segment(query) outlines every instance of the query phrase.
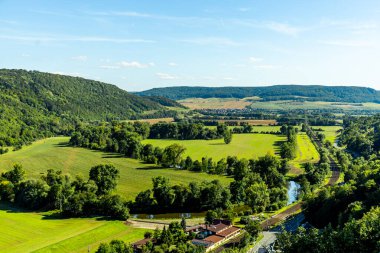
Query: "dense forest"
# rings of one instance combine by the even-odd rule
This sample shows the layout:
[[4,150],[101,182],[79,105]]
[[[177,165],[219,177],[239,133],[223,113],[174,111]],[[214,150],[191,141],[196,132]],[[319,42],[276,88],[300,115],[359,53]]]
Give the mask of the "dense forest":
[[166,111],[165,106],[177,105],[176,101],[171,103],[169,99],[156,97],[152,99],[139,97],[120,89],[113,85],[81,78],[32,71],[0,69],[0,76],[0,146],[19,146],[37,139],[54,135],[70,133],[78,121],[124,119],[133,118],[147,111],[160,110]]
[[[378,128],[380,121],[379,115],[370,117],[349,117],[344,119],[344,128],[340,137],[340,144],[347,149],[334,147],[329,141],[324,141],[324,135],[319,133],[318,138],[324,146],[322,152],[328,152],[339,165],[340,171],[344,173],[344,181],[337,185],[324,188],[316,192],[309,191],[304,194],[303,211],[311,229],[299,228],[295,233],[285,232],[279,235],[277,247],[283,252],[380,252],[380,192],[379,188],[380,180],[380,164],[378,144]],[[321,153],[321,159],[327,160],[326,154]],[[304,168],[308,175],[309,164]]]
[[141,92],[135,93],[142,96],[163,96],[172,99],[177,100],[189,98],[241,98],[257,96],[261,98],[265,101],[288,100],[313,101],[349,102],[373,102],[380,103],[380,93],[374,89],[361,87],[341,86],[330,86],[308,85],[303,86],[297,85],[275,85],[277,86],[261,87],[189,87],[185,86],[179,87],[156,88]]

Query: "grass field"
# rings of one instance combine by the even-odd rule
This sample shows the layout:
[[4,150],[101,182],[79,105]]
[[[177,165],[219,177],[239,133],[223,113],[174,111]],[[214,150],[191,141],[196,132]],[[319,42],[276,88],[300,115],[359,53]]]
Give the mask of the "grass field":
[[320,128],[325,131],[321,132],[326,136],[326,140],[328,140],[332,143],[334,144],[338,136],[338,132],[336,132],[343,128],[340,126],[313,126],[314,129],[318,129]]
[[68,137],[56,137],[38,141],[33,144],[15,152],[11,152],[0,156],[0,172],[11,168],[15,162],[22,164],[27,173],[27,177],[32,177],[36,178],[49,169],[61,170],[73,176],[80,173],[87,178],[90,168],[95,165],[107,163],[112,164],[120,170],[120,177],[117,189],[119,193],[123,194],[127,199],[133,199],[140,191],[148,189],[152,187],[151,178],[161,175],[170,178],[171,183],[182,183],[186,184],[192,181],[198,181],[219,179],[223,184],[227,184],[232,180],[225,177],[172,169],[162,169],[150,164],[145,164],[137,160],[125,158],[115,154],[108,153],[80,148],[69,147],[66,145],[69,139]]
[[303,164],[310,162],[314,163],[318,162],[320,158],[319,154],[314,145],[311,141],[307,134],[303,132],[299,132],[297,135],[297,155],[295,159],[291,161],[290,160],[290,165],[292,168],[289,174],[292,175],[297,175],[302,173],[303,171]]
[[279,146],[280,142],[285,141],[285,137],[277,135],[265,134],[234,134],[230,144],[225,144],[223,139],[209,140],[173,140],[151,139],[144,140],[143,143],[150,143],[155,146],[165,147],[174,143],[178,143],[186,147],[185,156],[189,156],[196,160],[206,156],[212,158],[216,161],[225,158],[229,155],[235,155],[240,158],[255,158],[263,156],[269,152],[275,154],[279,151]]
[[108,242],[114,239],[121,239],[128,242],[133,242],[142,238],[146,229],[140,229],[127,226],[120,221],[101,221],[94,218],[51,219],[47,213],[23,212],[0,202],[0,252],[15,253],[20,252],[34,252],[38,253],[57,252],[88,252],[88,246],[93,253],[101,242]]

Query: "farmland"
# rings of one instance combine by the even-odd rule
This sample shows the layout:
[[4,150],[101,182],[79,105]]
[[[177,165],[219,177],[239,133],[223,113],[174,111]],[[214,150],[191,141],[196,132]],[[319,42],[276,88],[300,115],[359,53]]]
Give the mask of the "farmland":
[[319,154],[314,145],[309,138],[306,133],[300,132],[297,135],[297,154],[295,159],[291,161],[290,162],[291,169],[290,174],[295,174],[295,175],[299,174],[303,172],[302,168],[304,164],[308,162],[315,163],[319,161]]
[[145,229],[132,228],[119,221],[102,221],[95,218],[82,218],[60,219],[55,219],[52,213],[24,212],[18,209],[11,207],[4,203],[0,203],[0,218],[1,222],[0,239],[0,246],[1,252],[34,252],[38,253],[49,252],[88,252],[88,246],[93,253],[102,241],[108,242],[113,239],[121,239],[129,242],[133,242],[143,237]]
[[[121,157],[117,154],[106,153],[82,148],[67,147],[68,137],[56,137],[38,141],[33,144],[15,152],[11,152],[0,157],[0,171],[10,169],[14,163],[20,163],[27,172],[27,177],[32,177],[37,178],[49,169],[62,170],[62,172],[72,175],[80,174],[86,177],[91,167],[95,165],[108,163],[112,164],[120,170],[120,177],[117,189],[118,192],[128,199],[132,199],[141,191],[152,187],[151,178],[158,176],[164,176],[170,178],[171,182],[177,184],[181,183],[185,184],[193,181],[212,180],[217,179],[226,184],[230,183],[230,179],[225,177],[172,169],[163,169],[151,164],[145,164],[137,160]],[[222,149],[226,148],[223,144]]]
[[200,159],[207,156],[216,160],[227,157],[228,155],[232,156],[236,156],[240,158],[255,158],[263,156],[269,152],[275,154],[277,154],[279,150],[279,144],[285,140],[284,136],[265,134],[234,134],[232,140],[232,142],[228,145],[224,143],[223,139],[209,140],[174,140],[152,139],[148,139],[143,141],[144,144],[150,143],[154,146],[165,147],[174,143],[178,143],[186,147],[185,156],[189,156],[195,159]]
[[315,126],[314,129],[319,129],[319,128],[323,130],[322,133],[326,136],[326,140],[330,141],[331,143],[335,143],[335,142],[337,138],[339,133],[336,131],[338,131],[343,128],[339,126]]
[[380,105],[376,103],[355,103],[335,102],[313,101],[282,100],[274,101],[262,101],[258,98],[253,99],[249,98],[237,99],[239,98],[186,98],[188,99],[179,100],[178,102],[191,109],[243,109],[247,107],[255,109],[266,110],[296,110],[300,109],[307,110],[329,110],[352,111],[380,111]]

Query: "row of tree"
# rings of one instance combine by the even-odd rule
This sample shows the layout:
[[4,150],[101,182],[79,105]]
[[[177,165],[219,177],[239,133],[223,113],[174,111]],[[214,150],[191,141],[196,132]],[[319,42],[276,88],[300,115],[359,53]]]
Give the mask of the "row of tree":
[[280,153],[282,158],[285,159],[291,160],[295,158],[296,157],[297,147],[297,138],[296,136],[298,132],[298,128],[296,128],[292,126],[283,125],[280,129],[281,134],[287,136],[287,141],[282,144]]
[[285,160],[283,161],[269,154],[256,160],[238,159],[235,157],[229,157],[226,162],[219,162],[217,166],[221,167],[221,171],[226,171],[235,179],[228,188],[223,186],[217,181],[199,183],[193,182],[187,186],[179,185],[169,185],[169,179],[160,177],[153,179],[153,189],[141,192],[136,198],[132,209],[138,212],[145,211],[161,212],[179,210],[184,210],[201,211],[218,208],[227,208],[231,203],[236,204],[246,204],[255,212],[267,210],[275,210],[286,205],[287,201],[287,183],[285,179],[285,174],[290,170]]
[[72,180],[68,175],[64,175],[59,171],[50,170],[38,180],[30,179],[25,180],[25,172],[20,165],[15,165],[13,169],[2,174],[0,178],[0,200],[14,203],[18,206],[32,210],[38,210],[42,209],[49,210],[59,210],[62,215],[71,217],[97,215],[109,216],[110,218],[125,220],[129,218],[129,210],[126,203],[120,195],[111,194],[116,187],[119,172],[113,165],[100,165],[92,167],[89,173],[89,180],[85,180],[78,176]]

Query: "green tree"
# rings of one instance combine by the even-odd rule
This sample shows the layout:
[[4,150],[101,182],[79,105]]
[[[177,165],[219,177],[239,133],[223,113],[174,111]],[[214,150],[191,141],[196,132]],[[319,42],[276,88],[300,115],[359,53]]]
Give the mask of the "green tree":
[[99,195],[103,195],[108,193],[116,188],[117,184],[117,180],[119,177],[119,170],[117,169],[112,165],[107,164],[105,165],[98,165],[91,168],[89,175],[90,180],[93,180],[96,184],[98,188],[97,193]]

